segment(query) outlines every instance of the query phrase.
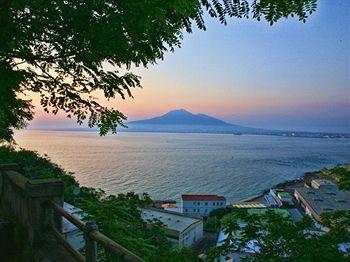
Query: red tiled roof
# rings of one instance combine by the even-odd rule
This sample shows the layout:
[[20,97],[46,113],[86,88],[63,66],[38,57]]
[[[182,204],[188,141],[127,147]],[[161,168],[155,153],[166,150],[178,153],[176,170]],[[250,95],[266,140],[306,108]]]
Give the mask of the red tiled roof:
[[216,195],[188,195],[184,194],[181,196],[183,200],[188,201],[194,200],[197,201],[205,200],[210,201],[225,201],[226,199],[225,197]]

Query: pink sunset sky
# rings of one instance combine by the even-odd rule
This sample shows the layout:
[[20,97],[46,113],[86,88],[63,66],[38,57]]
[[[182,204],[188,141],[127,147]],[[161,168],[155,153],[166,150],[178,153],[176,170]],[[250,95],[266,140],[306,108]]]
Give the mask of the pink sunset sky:
[[[208,20],[206,32],[196,30],[192,35],[185,35],[182,47],[174,52],[166,54],[165,59],[147,68],[136,68],[131,71],[141,76],[143,88],[133,90],[134,99],[130,98],[124,100],[117,98],[107,102],[100,93],[96,95],[102,103],[118,109],[127,115],[130,120],[147,118],[162,114],[174,109],[184,108],[194,113],[203,113],[218,117],[228,122],[256,127],[318,131],[350,132],[350,20],[348,14],[350,10],[350,1],[321,1],[317,12],[304,24],[295,20],[283,21],[271,27],[267,23],[248,20],[230,20],[227,26],[222,26],[216,21]],[[38,97],[30,95],[36,108],[36,115],[30,126],[32,128],[67,128],[76,126],[74,120],[68,120],[62,112],[55,116],[44,113],[40,106]]]

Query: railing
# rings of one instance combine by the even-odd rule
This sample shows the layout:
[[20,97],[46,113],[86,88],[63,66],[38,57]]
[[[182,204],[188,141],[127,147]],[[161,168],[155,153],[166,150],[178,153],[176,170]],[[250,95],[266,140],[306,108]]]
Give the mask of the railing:
[[[45,240],[48,234],[47,230],[51,228],[50,233],[54,235],[64,248],[68,252],[74,256],[77,261],[82,261],[93,262],[97,261],[97,243],[114,256],[120,258],[124,261],[138,262],[143,260],[139,257],[99,232],[96,222],[84,222],[62,208],[63,204],[63,196],[64,190],[62,181],[56,178],[38,179],[29,179],[17,172],[18,168],[15,164],[0,164],[0,208],[4,216],[12,219],[15,223],[18,229],[21,229],[21,234],[16,234],[16,241],[30,247],[30,250],[40,250],[45,243]],[[85,257],[68,243],[62,234],[62,216],[64,217],[82,231],[84,232],[85,244]],[[45,254],[49,259],[52,254]],[[25,236],[25,239],[20,238],[19,236]],[[30,261],[35,259],[28,258]]]
[[68,212],[60,206],[55,203],[51,201],[50,204],[55,212],[59,214],[64,217],[82,231],[84,232],[85,244],[85,257],[72,246],[71,246],[57,229],[53,226],[50,227],[56,237],[69,252],[79,261],[84,262],[97,262],[97,242],[105,249],[115,255],[119,257],[124,261],[137,262],[143,261],[144,260],[131,252],[107,237],[99,231],[96,222],[84,222]]

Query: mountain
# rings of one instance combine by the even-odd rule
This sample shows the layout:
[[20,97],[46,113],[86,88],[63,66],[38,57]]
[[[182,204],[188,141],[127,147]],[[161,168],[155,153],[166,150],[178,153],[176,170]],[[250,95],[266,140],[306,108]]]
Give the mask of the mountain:
[[148,119],[129,122],[127,124],[129,128],[128,131],[158,132],[179,132],[212,133],[255,133],[260,131],[260,129],[253,128],[230,124],[221,120],[205,114],[194,114],[188,111],[183,109],[173,110],[163,115]]
[[[211,116],[203,114],[194,114],[183,109],[178,110],[173,110],[163,115],[148,119],[125,123],[129,127],[127,128],[118,127],[118,131],[123,132],[156,132],[179,133],[207,133],[230,134],[243,134],[266,135],[271,135],[287,137],[327,138],[345,138],[350,139],[350,133],[335,133],[313,132],[309,132],[285,130],[271,130],[259,128],[247,127],[228,123]],[[91,131],[90,128],[73,127],[69,128],[68,126],[64,128],[50,128],[47,123],[39,123],[40,124],[31,129],[45,130],[70,131]],[[60,126],[64,126],[65,122],[59,121]],[[57,126],[56,122],[53,126]]]
[[324,133],[304,132],[292,131],[272,130],[242,126],[228,123],[211,116],[203,114],[194,114],[183,109],[173,110],[163,115],[148,119],[129,122],[127,123],[128,129],[121,129],[118,131],[141,132],[153,132],[188,133],[208,133],[231,134],[243,134],[266,135],[272,135],[288,137],[297,137],[320,138],[350,138],[350,134]]
[[225,122],[219,119],[203,114],[194,114],[188,111],[183,109],[173,110],[161,116],[156,117],[144,120],[134,121],[128,124],[142,124],[163,125],[192,125],[215,126],[231,126],[231,124]]

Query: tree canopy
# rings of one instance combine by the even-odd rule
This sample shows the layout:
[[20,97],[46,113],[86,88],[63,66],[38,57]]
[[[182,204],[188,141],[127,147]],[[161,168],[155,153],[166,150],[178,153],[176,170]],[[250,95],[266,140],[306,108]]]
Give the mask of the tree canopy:
[[55,0],[51,1],[39,0],[2,0],[0,4],[0,89],[1,93],[0,116],[0,140],[12,140],[13,128],[21,128],[34,117],[30,100],[22,97],[32,91],[40,95],[41,105],[46,112],[56,113],[61,110],[69,117],[75,117],[79,124],[87,120],[90,127],[97,126],[103,136],[109,131],[116,132],[117,125],[122,125],[127,116],[116,109],[103,106],[94,96],[96,91],[102,91],[105,97],[109,99],[119,96],[124,99],[132,96],[132,88],[141,86],[140,77],[130,71],[131,66],[147,66],[163,58],[165,52],[171,51],[180,46],[184,32],[192,32],[193,26],[206,30],[204,17],[216,18],[225,25],[228,17],[262,19],[272,24],[283,18],[295,16],[303,22],[316,8],[316,0],[178,0],[174,1],[160,0],[145,1],[141,0]]
[[[215,260],[218,256],[227,255],[233,252],[246,252],[253,251],[252,254],[243,259],[251,261],[348,261],[350,256],[350,210],[341,210],[325,213],[321,215],[322,224],[328,228],[328,232],[320,233],[318,229],[313,226],[313,222],[311,218],[305,217],[299,222],[293,222],[290,217],[284,217],[276,212],[272,209],[265,213],[259,214],[251,214],[244,209],[234,209],[231,215],[224,216],[221,222],[221,228],[228,236],[219,247],[213,248],[207,253],[209,260]],[[349,191],[347,184],[349,178],[349,171],[342,167],[337,167],[332,169],[330,174],[339,178],[338,188]]]
[[347,169],[343,167],[336,167],[332,169],[329,176],[337,178],[339,180],[338,183],[339,189],[344,190],[350,191],[350,170]]
[[[284,217],[280,214],[276,213],[272,209],[265,213],[259,214],[249,214],[245,209],[237,209],[232,212],[232,215],[225,217],[222,222],[222,229],[227,235],[221,246],[213,248],[209,251],[208,256],[209,260],[213,260],[221,255],[227,256],[233,252],[252,252],[250,255],[245,257],[245,260],[252,261],[347,261],[350,250],[347,250],[347,255],[340,251],[339,245],[348,241],[349,220],[348,213],[340,212],[329,214],[326,224],[330,227],[331,231],[325,234],[317,234],[316,230],[312,228],[312,219],[306,216],[302,221],[294,223],[289,217]],[[334,223],[335,216],[339,221]]]

